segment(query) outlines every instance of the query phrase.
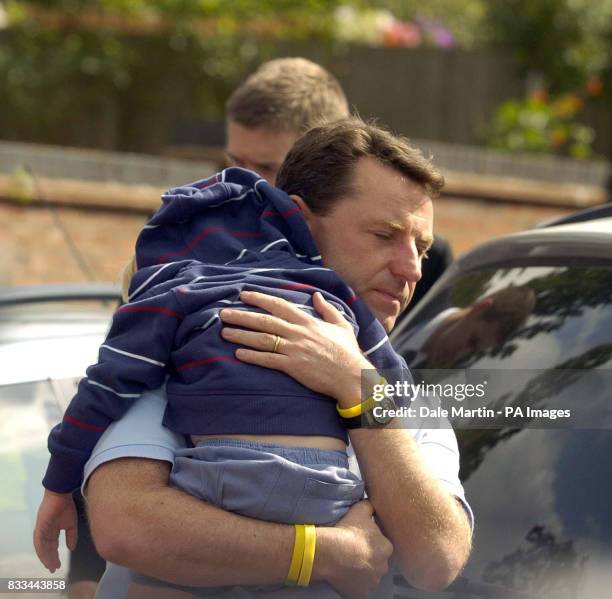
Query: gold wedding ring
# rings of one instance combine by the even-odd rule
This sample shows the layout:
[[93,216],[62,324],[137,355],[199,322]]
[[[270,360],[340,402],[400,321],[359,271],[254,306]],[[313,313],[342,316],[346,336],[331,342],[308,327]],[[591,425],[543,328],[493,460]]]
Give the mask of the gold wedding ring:
[[273,353],[278,353],[278,351],[280,344],[281,340],[280,336],[276,335],[275,338],[274,346],[272,352]]

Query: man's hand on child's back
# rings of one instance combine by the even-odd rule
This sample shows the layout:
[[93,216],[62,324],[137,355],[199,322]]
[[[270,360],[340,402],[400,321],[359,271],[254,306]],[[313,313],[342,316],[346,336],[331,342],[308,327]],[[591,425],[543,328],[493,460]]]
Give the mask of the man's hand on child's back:
[[352,327],[339,311],[318,292],[313,294],[313,305],[320,317],[316,318],[300,309],[294,304],[284,299],[261,293],[243,291],[239,297],[245,304],[266,310],[268,314],[242,309],[222,309],[219,316],[223,322],[222,337],[228,341],[245,346],[236,350],[236,357],[244,362],[281,371],[311,390],[334,398],[341,403],[347,395],[350,406],[360,398],[362,371],[374,368],[362,354]]
[[38,558],[48,570],[52,573],[61,566],[58,549],[60,531],[65,529],[66,545],[71,552],[76,547],[78,534],[77,527],[77,514],[71,493],[63,494],[45,490],[43,498],[39,508],[33,538],[34,545]]

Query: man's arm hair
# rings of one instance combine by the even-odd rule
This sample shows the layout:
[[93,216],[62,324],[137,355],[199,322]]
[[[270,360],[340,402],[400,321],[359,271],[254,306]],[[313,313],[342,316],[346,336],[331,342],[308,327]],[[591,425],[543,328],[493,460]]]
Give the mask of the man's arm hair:
[[[102,464],[90,477],[87,488],[88,512],[93,536],[97,549],[105,559],[150,576],[179,584],[208,586],[250,583],[283,583],[286,577],[293,547],[293,527],[261,523],[217,508],[168,485],[170,463],[154,460],[125,458]],[[243,538],[251,539],[247,548]]]
[[[92,534],[98,551],[107,560],[149,576],[182,585],[205,586],[248,584],[282,584],[286,579],[292,554],[295,535],[293,526],[256,520],[225,511],[168,486],[170,464],[162,461],[138,458],[123,458],[101,464],[90,476],[86,494]],[[375,587],[386,570],[392,547],[372,519],[372,508],[368,501],[362,501],[352,507],[335,527],[317,527],[317,544],[311,581],[327,581],[345,598],[360,598]]]
[[368,494],[383,532],[392,542],[402,575],[416,588],[431,591],[443,590],[454,580],[467,561],[471,548],[471,528],[465,510],[459,501],[445,489],[429,468],[409,430],[388,428],[384,429],[358,429],[350,431],[350,435],[363,476],[367,483]]

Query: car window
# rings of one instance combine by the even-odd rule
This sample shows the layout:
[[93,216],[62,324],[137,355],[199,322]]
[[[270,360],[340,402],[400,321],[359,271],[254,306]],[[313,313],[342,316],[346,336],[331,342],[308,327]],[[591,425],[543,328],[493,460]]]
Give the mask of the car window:
[[[61,419],[66,398],[75,390],[76,378],[57,381],[46,381],[0,386],[0,471],[2,475],[0,498],[0,529],[2,536],[0,547],[0,578],[14,577],[17,572],[20,577],[44,577],[50,575],[39,562],[32,547],[32,536],[37,510],[43,491],[41,481],[48,462],[47,439],[50,428]],[[65,576],[67,561],[65,551],[62,558],[62,570],[53,576]]]
[[519,590],[539,599],[592,599],[607,596],[612,585],[612,510],[608,509],[612,491],[612,270],[608,265],[576,264],[569,266],[530,264],[472,272],[458,276],[400,331],[391,337],[395,348],[418,373],[418,368],[483,370],[498,376],[490,386],[485,400],[491,404],[530,404],[542,408],[579,403],[587,408],[591,419],[588,426],[533,427],[533,423],[487,429],[464,426],[456,431],[461,453],[461,477],[476,520],[473,554],[462,576],[466,582],[495,590],[466,591],[465,597],[505,597],[503,589]]
[[610,332],[597,325],[610,317],[612,292],[612,269],[605,267],[554,267],[531,266],[481,271],[465,274],[445,289],[399,334],[394,335],[394,346],[412,367],[431,368],[502,368],[506,366],[516,369],[523,367],[535,368],[560,367],[570,359],[577,359],[602,346],[600,359],[604,361],[610,356]]
[[52,379],[57,380],[83,375],[88,366],[96,361],[98,348],[108,329],[116,303],[95,301],[59,301],[55,302],[34,302],[0,307],[0,385],[15,384],[28,381]]

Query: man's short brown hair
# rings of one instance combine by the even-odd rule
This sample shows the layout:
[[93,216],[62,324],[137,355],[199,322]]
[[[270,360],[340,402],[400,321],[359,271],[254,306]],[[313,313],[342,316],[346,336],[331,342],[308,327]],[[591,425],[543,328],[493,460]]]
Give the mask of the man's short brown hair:
[[226,104],[227,119],[247,127],[263,127],[279,131],[293,131],[299,134],[318,124],[335,121],[349,115],[348,103],[340,84],[329,72],[319,65],[303,58],[280,58],[265,63],[234,91]]
[[284,161],[277,176],[276,186],[287,193],[300,196],[316,214],[326,215],[339,199],[350,194],[355,165],[360,158],[372,157],[382,164],[390,167],[422,187],[431,198],[436,197],[444,184],[444,178],[429,160],[425,158],[420,150],[412,146],[407,138],[395,135],[378,126],[355,117],[350,117],[336,122],[313,128],[298,139]]

